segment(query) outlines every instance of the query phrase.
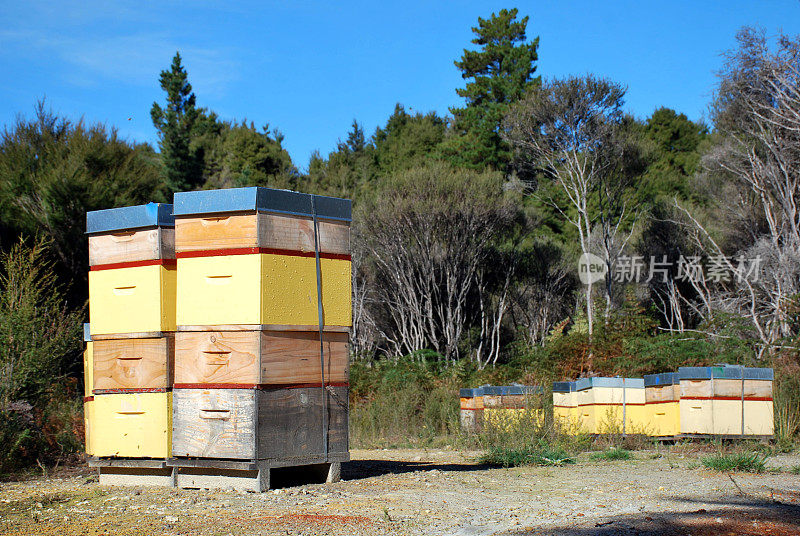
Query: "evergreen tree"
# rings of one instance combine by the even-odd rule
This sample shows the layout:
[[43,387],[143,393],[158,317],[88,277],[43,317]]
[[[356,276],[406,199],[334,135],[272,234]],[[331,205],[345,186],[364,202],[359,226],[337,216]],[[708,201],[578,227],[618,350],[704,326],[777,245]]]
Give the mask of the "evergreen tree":
[[181,55],[176,52],[169,70],[162,71],[160,75],[160,86],[167,94],[166,109],[154,102],[151,111],[151,117],[154,125],[158,131],[162,159],[165,171],[165,181],[171,192],[199,188],[203,182],[202,170],[203,166],[203,158],[198,149],[192,146],[192,140],[201,112],[196,106],[196,98],[188,81],[188,75],[181,63]]
[[450,108],[454,118],[452,135],[443,148],[443,153],[455,164],[477,169],[488,166],[504,170],[510,160],[510,152],[500,136],[500,125],[509,105],[519,100],[530,86],[540,83],[540,77],[533,78],[536,66],[539,37],[527,42],[526,29],[529,17],[517,20],[518,9],[503,9],[497,14],[493,13],[489,19],[478,18],[478,26],[471,29],[477,35],[471,42],[479,46],[478,50],[464,50],[461,60],[454,63],[462,73],[462,78],[469,81],[463,89],[457,89],[458,95],[466,100],[465,108]]

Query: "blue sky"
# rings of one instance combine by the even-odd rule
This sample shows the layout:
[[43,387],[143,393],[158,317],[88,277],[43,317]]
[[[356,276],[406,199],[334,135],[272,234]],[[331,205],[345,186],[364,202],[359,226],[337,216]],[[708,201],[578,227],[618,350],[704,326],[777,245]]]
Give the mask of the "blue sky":
[[762,25],[771,35],[780,30],[792,34],[800,33],[800,0],[659,2],[637,1],[438,2],[409,0],[404,2],[263,1],[259,2],[122,2],[53,2],[0,0],[0,124],[10,125],[19,113],[30,115],[37,99],[45,96],[52,109],[71,118],[114,125],[126,139],[156,143],[156,135],[148,114],[153,101],[164,100],[157,79],[179,49],[200,105],[212,109],[225,119],[243,118],[280,128],[295,164],[304,169],[313,150],[329,153],[355,117],[369,133],[386,121],[397,101],[414,110],[444,112],[460,102],[454,90],[464,84],[453,63],[469,45],[476,20],[504,7],[519,7],[521,15],[529,15],[528,36],[540,36],[538,73],[547,78],[592,72],[628,85],[627,109],[644,118],[660,105],[672,107],[694,119],[703,119],[714,87],[714,73],[721,65],[720,53],[733,46],[736,30],[743,25]]

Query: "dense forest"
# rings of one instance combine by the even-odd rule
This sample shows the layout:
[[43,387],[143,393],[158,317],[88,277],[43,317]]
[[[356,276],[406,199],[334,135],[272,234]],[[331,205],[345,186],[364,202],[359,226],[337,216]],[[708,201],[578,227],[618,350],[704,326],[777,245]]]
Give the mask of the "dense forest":
[[[767,37],[763,31],[744,27],[737,36],[737,46],[722,57],[707,124],[691,121],[679,111],[661,107],[644,119],[625,113],[625,86],[596,74],[555,79],[537,70],[539,38],[529,37],[528,19],[511,8],[477,21],[472,42],[455,61],[465,83],[454,90],[463,102],[446,114],[410,112],[400,103],[370,136],[355,119],[329,155],[314,153],[304,170],[291,160],[279,129],[242,120],[223,120],[194,94],[179,53],[158,78],[165,101],[153,104],[150,115],[159,135],[158,147],[121,139],[113,127],[68,120],[40,101],[32,114],[4,127],[0,144],[0,444],[0,468],[56,459],[80,448],[81,323],[87,316],[87,242],[83,233],[86,211],[155,201],[168,202],[175,191],[258,185],[353,199],[353,400],[356,407],[384,393],[390,367],[426,368],[425,381],[447,374],[457,385],[486,379],[540,381],[596,374],[663,372],[685,364],[737,363],[775,366],[781,379],[776,397],[780,437],[794,438],[800,425],[800,352],[800,36]],[[411,409],[422,407],[426,389],[419,389]],[[782,406],[780,392],[795,396]]]

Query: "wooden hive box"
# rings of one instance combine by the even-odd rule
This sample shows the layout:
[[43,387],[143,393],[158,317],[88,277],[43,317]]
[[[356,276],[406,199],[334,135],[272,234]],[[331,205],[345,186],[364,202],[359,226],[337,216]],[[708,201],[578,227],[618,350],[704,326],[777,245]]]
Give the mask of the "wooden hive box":
[[128,334],[153,334],[175,330],[176,264],[174,250],[174,220],[172,216],[172,205],[149,203],[151,204],[96,211],[87,213],[87,233],[89,237],[90,261],[89,285],[91,330],[94,337],[114,338]]
[[683,367],[679,369],[681,388],[681,433],[689,435],[745,436],[769,437],[774,434],[774,422],[772,393],[773,369],[744,367],[731,365],[721,365],[712,367]]
[[93,454],[100,457],[121,457],[166,458],[170,456],[171,450],[172,422],[172,392],[146,392],[142,393],[110,394],[94,394],[94,414],[95,430],[93,434]]
[[554,420],[561,428],[565,433],[575,433],[578,428],[578,410],[577,403],[576,382],[572,381],[553,382],[552,394],[553,398],[553,412]]
[[[182,331],[176,333],[175,388],[279,388],[319,386],[321,382],[320,341],[318,331],[282,331],[260,330],[222,331],[209,330],[196,332]],[[345,331],[324,331],[325,382],[336,385],[347,385],[349,378],[349,355],[348,346],[349,334]]]
[[461,430],[467,433],[474,433],[482,430],[484,405],[483,400],[483,386],[476,388],[463,388],[459,390],[460,404],[460,422]]
[[680,389],[678,373],[660,373],[662,374],[644,375],[646,408],[652,435],[656,437],[673,437],[680,434]]
[[[318,322],[315,242],[319,244],[320,267],[325,326],[351,326],[351,270],[349,236],[351,205],[349,200],[317,196],[267,188],[253,187],[222,190],[175,193],[176,253],[181,275],[177,290],[178,325],[187,327],[236,325],[263,326],[305,326],[313,330]],[[317,218],[317,237],[315,241],[314,214]]]
[[153,338],[135,338],[99,340],[94,342],[93,363],[93,393],[163,391],[172,388],[175,350],[175,334],[167,333],[163,337]]
[[[329,386],[324,390],[319,387],[280,389],[174,389],[173,411],[174,431],[172,452],[175,457],[215,458],[242,460],[294,460],[297,465],[348,460],[348,391],[346,386]],[[323,427],[323,392],[327,414],[327,435]],[[328,442],[327,456],[323,444],[324,435]]]

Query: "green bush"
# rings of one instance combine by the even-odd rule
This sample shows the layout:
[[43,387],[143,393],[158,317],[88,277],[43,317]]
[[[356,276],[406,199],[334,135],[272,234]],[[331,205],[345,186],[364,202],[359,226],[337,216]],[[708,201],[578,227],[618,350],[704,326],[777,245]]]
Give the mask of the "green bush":
[[80,432],[83,421],[80,417],[80,402],[77,395],[76,380],[67,378],[70,369],[80,362],[81,312],[68,310],[50,265],[45,259],[46,245],[38,241],[31,247],[20,241],[6,253],[0,254],[0,471],[5,472],[39,461],[44,463],[80,448]]
[[724,472],[747,472],[760,473],[764,471],[766,458],[762,453],[755,452],[749,453],[731,453],[727,454],[723,453],[702,458],[701,462],[704,467],[717,471]]

